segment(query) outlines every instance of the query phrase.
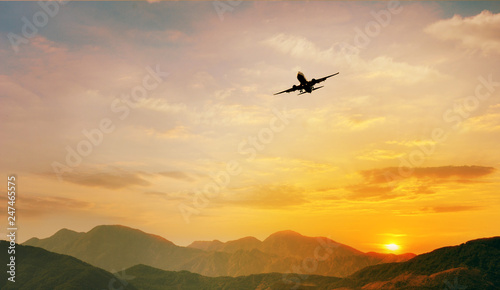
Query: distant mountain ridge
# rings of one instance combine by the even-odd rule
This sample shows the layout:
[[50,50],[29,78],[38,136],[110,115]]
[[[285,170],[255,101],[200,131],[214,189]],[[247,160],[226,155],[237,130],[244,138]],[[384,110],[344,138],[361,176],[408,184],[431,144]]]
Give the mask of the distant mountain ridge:
[[[195,241],[186,247],[200,249],[207,251],[234,252],[241,250],[248,250],[257,249],[263,252],[276,254],[276,253],[287,256],[294,256],[300,258],[306,258],[310,256],[318,246],[318,241],[322,240],[325,247],[340,247],[352,254],[360,255],[364,255],[365,253],[348,246],[323,237],[310,237],[304,236],[299,233],[289,230],[275,232],[263,241],[261,241],[253,237],[247,237],[229,241],[224,243],[218,240],[210,241]],[[371,252],[366,254],[377,259],[383,260],[384,259],[393,262],[398,260],[405,261],[417,255],[410,253],[400,255],[377,253]]]
[[419,255],[412,259],[405,262],[384,264],[367,267],[346,278],[340,278],[324,276],[271,273],[234,277],[206,277],[188,272],[172,272],[156,269],[143,265],[138,265],[126,270],[127,273],[136,277],[131,283],[141,289],[163,290],[176,289],[271,289],[275,290],[296,289],[346,290],[369,289],[408,289],[449,290],[458,289],[491,290],[500,289],[500,237],[495,237],[475,240],[456,246],[441,248],[425,254]]
[[304,272],[303,265],[304,261],[313,259],[317,260],[317,267],[308,274],[345,277],[365,267],[378,264],[383,261],[412,258],[411,254],[403,258],[384,254],[377,256],[363,253],[353,248],[322,237],[307,237],[292,231],[283,231],[272,234],[262,242],[254,237],[248,237],[224,243],[219,241],[205,242],[195,242],[187,247],[178,246],[164,238],[127,227],[118,225],[103,225],[94,228],[86,233],[79,233],[65,229],[59,231],[51,237],[44,239],[32,238],[23,244],[44,248],[57,253],[70,255],[111,272],[141,264],[165,270],[176,271],[185,270],[207,276],[237,276],[264,273],[279,272]]

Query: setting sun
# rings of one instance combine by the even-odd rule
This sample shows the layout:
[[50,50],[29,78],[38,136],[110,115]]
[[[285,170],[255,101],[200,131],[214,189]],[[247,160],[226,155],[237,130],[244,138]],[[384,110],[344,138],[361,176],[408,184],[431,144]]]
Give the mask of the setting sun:
[[391,251],[396,251],[400,249],[400,246],[395,244],[389,244],[385,245],[385,248]]

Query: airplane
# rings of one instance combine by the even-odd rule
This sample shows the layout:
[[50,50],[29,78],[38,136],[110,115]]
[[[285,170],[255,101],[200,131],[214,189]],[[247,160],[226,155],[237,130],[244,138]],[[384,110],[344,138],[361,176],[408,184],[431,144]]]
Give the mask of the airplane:
[[338,71],[337,73],[318,79],[314,79],[314,77],[311,81],[307,81],[303,73],[299,71],[297,75],[297,79],[299,80],[300,84],[298,85],[293,85],[293,87],[289,89],[273,94],[276,95],[283,93],[287,93],[292,92],[298,90],[301,92],[297,95],[300,95],[306,93],[310,93],[315,90],[322,88],[324,86],[318,87],[314,87],[315,84],[325,81],[328,78],[336,75],[340,73]]

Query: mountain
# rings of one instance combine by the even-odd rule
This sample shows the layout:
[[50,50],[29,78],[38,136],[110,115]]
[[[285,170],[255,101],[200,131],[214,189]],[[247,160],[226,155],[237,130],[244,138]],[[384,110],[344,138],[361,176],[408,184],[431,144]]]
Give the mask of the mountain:
[[37,246],[45,249],[49,251],[54,251],[60,249],[64,251],[70,248],[73,241],[84,235],[84,233],[77,232],[64,228],[56,233],[49,239],[40,240],[36,238],[32,238],[24,243],[26,245],[30,245],[34,243],[38,244]]
[[117,225],[112,226],[98,226],[86,233],[79,233],[65,229],[61,230],[47,239],[32,238],[23,244],[44,248],[58,253],[70,255],[96,266],[112,272],[140,264],[146,265],[165,270],[175,271],[184,270],[208,276],[236,276],[276,272],[290,272],[340,277],[348,276],[365,267],[386,261],[403,260],[412,257],[408,256],[397,258],[383,254],[376,255],[363,253],[353,248],[323,237],[307,237],[292,231],[283,231],[272,234],[262,242],[254,237],[248,237],[224,243],[217,240],[209,242],[200,241],[192,243],[189,247],[180,247],[161,237],[145,233],[139,230]]
[[[0,275],[0,289],[70,289],[74,290],[103,289],[108,289],[110,284],[125,290],[135,290],[137,288],[127,283],[120,284],[120,281],[112,274],[106,271],[88,264],[70,256],[53,253],[43,249],[29,246],[16,245],[15,251],[15,283],[8,281],[6,271],[2,271]],[[10,256],[6,250],[1,250],[0,255],[1,261],[10,261]],[[0,241],[0,249],[7,249],[10,244],[6,241]]]
[[[349,279],[357,281],[356,285],[363,285],[363,289],[397,289],[423,286],[438,289],[443,289],[445,280],[452,285],[459,284],[470,289],[500,289],[500,237],[495,237],[475,240],[456,246],[441,248],[425,254],[419,255],[408,261],[400,263],[393,263],[383,264],[367,267],[350,276]],[[456,287],[454,289],[466,289]]]
[[98,226],[86,233],[77,233],[64,229],[59,231],[52,236],[46,239],[41,239],[33,238],[22,244],[43,248],[57,253],[70,255],[96,266],[111,271],[116,271],[139,264],[147,264],[157,268],[173,270],[184,270],[178,266],[186,261],[199,256],[205,252],[200,250],[178,246],[167,240],[159,236],[145,233],[139,230],[117,225],[105,225]]

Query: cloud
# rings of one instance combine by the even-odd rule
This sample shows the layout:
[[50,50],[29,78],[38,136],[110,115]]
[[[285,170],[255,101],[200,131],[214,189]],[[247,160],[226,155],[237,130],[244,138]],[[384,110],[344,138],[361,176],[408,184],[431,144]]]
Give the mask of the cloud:
[[143,174],[136,172],[129,172],[119,169],[115,169],[113,170],[108,170],[108,172],[76,172],[66,173],[63,180],[76,184],[91,187],[100,187],[110,189],[119,189],[137,185],[142,186],[147,186],[151,183],[142,177]]
[[377,149],[376,150],[372,150],[365,153],[356,157],[359,159],[374,161],[384,160],[389,159],[395,159],[404,155],[403,153],[399,153],[391,150],[387,150]]
[[401,195],[394,192],[392,187],[388,186],[369,185],[365,184],[360,184],[356,185],[352,185],[345,188],[352,193],[349,196],[350,199],[373,199],[382,200],[395,198]]
[[387,141],[384,143],[389,144],[394,144],[402,146],[411,147],[420,146],[424,146],[435,145],[436,143],[435,141],[431,140],[413,140],[397,141],[393,140],[391,141]]
[[304,191],[296,187],[287,185],[261,185],[253,187],[236,189],[233,194],[224,200],[223,203],[231,204],[246,207],[267,208],[287,208],[287,207],[300,205],[308,203]]
[[483,206],[463,205],[440,205],[436,206],[431,206],[421,207],[415,210],[408,210],[400,211],[400,214],[406,216],[422,215],[426,215],[436,213],[434,214],[450,213],[463,212],[480,210],[484,208]]
[[[52,214],[60,215],[63,212],[72,212],[80,210],[85,210],[90,208],[94,206],[94,203],[89,202],[76,199],[59,197],[55,196],[28,196],[24,195],[20,201],[16,204],[23,217],[32,218],[36,218]],[[6,199],[5,197],[1,197],[0,200]]]
[[255,160],[258,161],[267,162],[268,166],[272,166],[276,170],[281,170],[287,172],[297,171],[303,173],[308,173],[315,174],[334,171],[339,169],[338,168],[329,163],[323,162],[318,162],[310,160],[298,158],[269,157],[259,157]]
[[432,24],[425,28],[425,32],[429,33],[439,39],[459,42],[463,46],[467,48],[476,50],[478,49],[483,51],[483,53],[488,54],[492,52],[496,53],[500,53],[500,38],[497,36],[500,35],[500,13],[496,14],[491,13],[490,11],[484,10],[480,14],[470,17],[466,17],[464,18],[459,15],[454,15],[451,19],[441,20]]
[[167,195],[167,194],[163,192],[153,191],[147,191],[143,193],[146,195],[155,196],[159,197],[163,197]]
[[443,166],[439,167],[433,167],[405,168],[402,173],[400,168],[394,167],[383,168],[379,169],[365,170],[359,172],[363,179],[361,183],[345,187],[350,193],[346,198],[351,199],[387,200],[401,197],[414,198],[418,195],[427,194],[433,194],[437,192],[435,184],[454,183],[478,183],[483,182],[482,178],[493,173],[496,169],[492,167],[476,166]]
[[131,41],[136,41],[140,43],[145,43],[155,45],[166,45],[175,43],[180,44],[189,43],[193,41],[191,37],[185,33],[179,30],[175,30],[153,31],[146,31],[138,29],[132,29],[125,32],[127,36]]
[[[269,112],[263,112],[261,107],[253,105],[229,104],[221,100],[227,98],[237,90],[233,88],[226,89],[220,90],[214,92],[215,98],[220,101],[214,103],[210,102],[205,103],[202,107],[194,109],[189,113],[195,124],[225,126],[236,126],[262,124],[269,121]],[[237,94],[241,93],[240,88]]]
[[183,103],[173,103],[161,98],[146,98],[139,101],[136,105],[138,108],[142,108],[165,113],[174,113],[172,114],[181,113],[186,113],[187,109],[187,105]]
[[183,172],[177,171],[167,171],[163,172],[159,172],[158,174],[160,174],[162,176],[171,178],[184,181],[193,181],[194,179],[190,176]]
[[363,116],[359,115],[356,115],[348,117],[343,117],[339,118],[337,125],[341,127],[347,128],[351,130],[362,130],[375,126],[375,125],[384,123],[386,121],[386,117],[379,117],[367,118]]
[[361,58],[361,50],[351,44],[345,43],[336,43],[327,49],[321,49],[316,44],[305,37],[280,33],[267,39],[262,43],[282,54],[301,59],[318,63],[330,63],[342,67],[348,66],[350,70],[358,71],[358,75],[370,79],[376,79],[383,78],[390,79],[391,83],[396,81],[410,84],[426,80],[430,77],[435,78],[442,77],[442,74],[428,66],[413,65],[403,62],[396,61],[391,57],[384,55],[380,55],[370,59]]
[[161,198],[167,200],[184,200],[185,198],[185,196],[181,193],[169,193],[158,191],[144,191],[143,194],[154,198]]
[[191,133],[187,127],[180,125],[171,129],[161,132],[158,131],[152,128],[144,130],[148,136],[154,136],[155,138],[166,139],[184,139],[182,140],[195,138],[198,136],[196,135]]
[[456,212],[469,211],[481,209],[483,207],[477,206],[476,206],[456,205],[452,206],[436,206],[428,208],[427,209],[428,211],[436,213],[445,213]]
[[464,130],[469,131],[495,132],[500,131],[500,113],[488,113],[488,114],[472,117],[467,119],[464,123]]
[[386,183],[394,180],[398,180],[410,178],[423,179],[432,179],[433,182],[470,182],[479,181],[478,179],[493,173],[496,169],[492,167],[478,166],[443,166],[439,167],[427,167],[405,168],[391,167],[379,169],[366,170],[359,172],[368,183],[375,184]]
[[323,50],[317,47],[314,43],[303,37],[299,36],[292,35],[280,33],[273,36],[265,40],[263,43],[268,46],[276,50],[281,53],[289,55],[293,57],[302,58],[318,62],[324,61],[325,59],[329,61],[335,60],[337,57],[339,61],[342,56],[340,54],[336,55],[333,47]]
[[306,116],[305,123],[316,130],[322,130],[326,129],[329,133],[333,130],[338,131],[345,131],[349,132],[356,131],[361,131],[379,126],[385,124],[388,120],[388,118],[384,116],[370,116],[366,114],[347,114],[344,112],[339,112],[336,108],[328,107],[325,107],[314,110]]

